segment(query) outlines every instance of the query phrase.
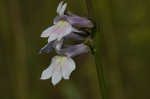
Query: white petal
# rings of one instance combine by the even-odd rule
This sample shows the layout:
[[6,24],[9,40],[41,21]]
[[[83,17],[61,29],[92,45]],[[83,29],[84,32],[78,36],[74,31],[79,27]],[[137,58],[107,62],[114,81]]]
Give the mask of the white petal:
[[60,82],[62,78],[61,71],[61,65],[60,67],[61,63],[61,56],[55,56],[53,61],[56,61],[54,63],[54,67],[52,77],[52,84],[55,85]]
[[71,76],[72,71],[76,70],[75,69],[75,63],[71,58],[67,58],[64,63],[62,67],[62,74],[64,79],[69,79],[70,74]]
[[71,33],[72,29],[72,26],[68,23],[64,21],[59,21],[61,22],[58,22],[55,26],[54,30],[50,31],[49,30],[49,35],[48,42],[50,42],[56,39],[60,40],[65,36]]
[[52,69],[50,65],[48,68],[43,71],[40,79],[43,80],[49,79],[52,75]]
[[48,42],[54,41],[55,40],[59,37],[58,34],[54,33],[51,33],[48,39]]
[[65,9],[66,11],[67,3],[65,3],[62,7],[59,13],[60,17],[62,15],[64,15]]
[[42,32],[41,37],[44,37],[42,38],[47,37],[50,35],[48,34],[52,32],[56,29],[56,25],[54,25],[48,28]]
[[62,6],[64,2],[65,1],[61,1],[58,6],[57,9],[56,13],[57,12],[59,14],[62,8]]
[[52,77],[52,83],[54,86],[60,82],[62,78],[62,76],[60,75],[56,75]]
[[48,68],[43,71],[41,75],[41,78],[39,79],[44,80],[49,79],[52,75],[54,69],[55,63],[56,60],[58,56],[56,56],[52,58],[51,63]]
[[54,58],[53,56],[51,63],[49,67],[43,71],[41,78],[41,79],[45,80],[43,79],[47,79],[51,77],[52,77],[52,84],[55,85],[61,81],[62,77],[65,79],[69,79],[69,77],[73,70],[74,72],[75,68],[75,63],[71,58],[64,56],[55,56]]

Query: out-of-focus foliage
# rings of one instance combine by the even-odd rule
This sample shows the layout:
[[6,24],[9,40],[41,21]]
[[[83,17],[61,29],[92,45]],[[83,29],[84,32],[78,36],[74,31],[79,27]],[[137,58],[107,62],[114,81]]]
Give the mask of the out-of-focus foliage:
[[150,2],[146,0],[96,0],[92,0],[92,4],[93,10],[94,15],[93,16],[95,20],[100,28],[101,42],[102,55],[103,59],[105,78],[108,91],[108,97],[111,99],[149,99],[150,97],[149,93],[150,85],[150,80],[149,76],[150,74],[149,70],[150,68],[150,64],[149,60],[150,56],[149,49],[150,51],[150,18],[149,20],[150,15],[149,11],[150,7]]
[[[0,74],[1,79],[0,84],[0,99],[99,99],[100,97],[97,80],[97,76],[95,66],[93,61],[93,57],[89,54],[85,54],[77,57],[75,59],[77,66],[76,70],[72,74],[70,80],[61,82],[55,87],[51,84],[50,80],[42,81],[40,79],[41,72],[49,65],[51,57],[55,55],[54,53],[48,55],[46,54],[39,55],[38,53],[41,47],[48,42],[44,39],[40,39],[40,35],[43,30],[52,24],[53,19],[56,15],[55,11],[60,0],[0,0],[0,45],[1,43],[0,52],[0,67],[1,65]],[[93,15],[94,20],[96,21],[100,29],[100,41],[101,51],[103,60],[105,77],[108,93],[110,99],[149,99],[150,97],[149,91],[150,87],[150,80],[149,76],[150,62],[149,63],[150,55],[149,51],[150,49],[150,15],[149,11],[150,7],[150,1],[146,0],[91,0]],[[81,16],[87,16],[87,12],[85,0],[67,0],[69,4],[69,9]]]

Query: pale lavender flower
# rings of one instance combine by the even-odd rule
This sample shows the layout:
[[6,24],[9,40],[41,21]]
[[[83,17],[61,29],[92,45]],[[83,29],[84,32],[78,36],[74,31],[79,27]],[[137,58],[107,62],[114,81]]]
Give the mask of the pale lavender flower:
[[62,44],[63,41],[60,41],[54,44],[57,44],[55,45],[55,49],[59,56],[57,56],[53,57],[51,63],[49,67],[42,72],[41,79],[44,80],[48,79],[52,77],[52,84],[55,85],[60,82],[62,78],[67,79],[69,79],[70,75],[73,70],[75,70],[75,63],[71,57],[73,57],[81,54],[84,53],[88,52],[89,50],[88,46],[87,46],[83,44],[71,45],[67,47],[69,48],[62,48],[61,50]]
[[55,85],[60,82],[62,78],[66,79],[70,79],[69,78],[73,70],[74,71],[75,69],[75,63],[71,58],[64,56],[54,56],[52,59],[50,66],[42,72],[41,79],[44,80],[51,78],[52,78],[52,84]]
[[69,45],[64,44],[65,41],[71,38],[72,39],[81,40],[85,40],[85,37],[80,36],[88,33],[79,30],[74,27],[85,28],[92,28],[93,26],[92,22],[87,18],[80,17],[74,14],[65,11],[68,4],[63,1],[61,1],[58,6],[56,11],[58,15],[59,16],[56,16],[53,23],[55,24],[42,32],[41,37],[48,37],[48,44],[41,48],[40,53],[45,52],[49,53],[50,52],[54,50],[55,50],[58,55],[59,56],[54,56],[52,59],[50,66],[42,72],[41,79],[43,80],[47,79],[52,78],[52,84],[55,85],[61,81],[62,79],[63,78],[68,80],[73,70],[74,71],[75,69],[75,63],[73,59],[71,58],[81,54],[86,53],[90,50],[88,46],[83,43],[74,45]]
[[[64,20],[59,20],[57,23],[47,29],[42,32],[41,37],[48,37],[48,42],[50,42],[56,40],[60,40],[65,36],[71,34],[74,29],[71,24]],[[63,16],[66,8],[67,7],[67,3],[64,3],[63,1],[61,2],[60,2],[59,6],[58,4],[57,13],[60,15],[58,16]]]
[[65,36],[71,33],[72,31],[72,27],[68,22],[64,21],[59,21],[59,22],[51,27],[47,28],[49,29],[44,30],[42,34],[41,33],[41,37],[48,37],[48,42],[50,42],[54,40],[60,40]]
[[58,6],[57,11],[57,12],[59,16],[57,16],[54,20],[54,25],[50,27],[42,32],[41,37],[48,37],[48,42],[50,42],[56,40],[60,40],[64,37],[68,35],[73,32],[77,32],[82,33],[82,31],[80,31],[74,28],[73,26],[82,27],[89,27],[89,28],[93,27],[93,25],[91,21],[86,18],[80,17],[76,15],[71,14],[70,16],[65,15],[65,12],[67,5],[68,4],[63,2],[65,1],[61,1]]

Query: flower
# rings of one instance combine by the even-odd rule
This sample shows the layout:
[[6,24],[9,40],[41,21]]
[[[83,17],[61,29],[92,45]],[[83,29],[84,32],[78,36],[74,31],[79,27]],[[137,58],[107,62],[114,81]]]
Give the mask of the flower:
[[64,21],[59,21],[59,22],[51,27],[47,28],[49,29],[44,30],[42,34],[41,33],[41,37],[49,37],[48,39],[48,43],[49,42],[56,40],[60,40],[65,36],[71,33],[72,31],[72,27],[68,22]]
[[83,32],[78,30],[74,27],[72,26],[82,27],[86,27],[90,28],[94,26],[93,25],[91,21],[86,18],[80,17],[74,14],[68,12],[68,14],[71,14],[69,15],[65,15],[65,12],[67,5],[68,4],[63,2],[65,1],[61,1],[58,6],[57,9],[57,11],[55,12],[57,12],[59,16],[57,16],[54,20],[54,25],[48,28],[42,32],[41,37],[46,38],[44,37],[48,37],[48,42],[51,42],[55,40],[60,40],[64,37],[72,33],[73,32],[78,32],[80,33]]
[[[55,47],[54,47],[56,51],[59,56],[57,56],[53,57],[51,63],[49,67],[42,72],[41,79],[43,80],[48,79],[52,77],[52,84],[55,85],[60,82],[62,78],[67,79],[69,79],[69,77],[72,71],[75,70],[75,63],[71,57],[73,57],[81,54],[84,53],[88,52],[89,50],[88,46],[84,45],[86,44],[69,45],[68,44],[67,48],[62,48],[63,40],[61,41],[56,41],[54,42]],[[49,45],[47,49],[45,46],[45,50],[49,51]]]
[[75,69],[75,63],[70,57],[62,56],[54,56],[52,59],[51,63],[49,67],[43,71],[40,79],[44,80],[47,79],[52,78],[52,84],[55,85],[60,82],[62,78],[66,79],[70,79],[69,78],[73,70],[74,71]]
[[[44,80],[51,78],[52,78],[52,84],[55,85],[61,81],[63,77],[63,79],[69,79],[69,78],[71,74],[75,69],[75,63],[73,59],[71,58],[77,56],[83,53],[87,53],[90,50],[88,46],[83,43],[84,40],[85,42],[85,36],[87,36],[89,35],[88,30],[87,28],[91,28],[93,27],[93,23],[87,18],[84,18],[71,13],[66,11],[67,3],[66,3],[63,1],[61,1],[58,6],[56,11],[58,15],[59,16],[56,16],[53,23],[54,25],[48,28],[42,32],[41,37],[46,38],[48,37],[48,42],[42,49],[41,47],[40,53],[46,52],[49,53],[53,51],[54,50],[58,55],[53,57],[50,64],[48,68],[43,71],[41,75],[41,79]],[[65,41],[69,40],[70,38],[73,39],[82,41],[82,43],[73,45],[65,44]],[[80,30],[80,28],[84,28],[84,31]],[[76,27],[79,28],[79,29],[76,29]]]
[[[50,42],[56,40],[60,40],[65,36],[71,33],[73,29],[72,30],[72,25],[68,23],[68,22],[63,20],[59,20],[57,23],[43,31],[41,35],[41,37],[48,37],[48,42]],[[56,12],[60,15],[58,16],[63,16],[66,8],[67,7],[67,3],[65,3],[62,1],[61,1],[58,6],[57,9],[57,11]]]

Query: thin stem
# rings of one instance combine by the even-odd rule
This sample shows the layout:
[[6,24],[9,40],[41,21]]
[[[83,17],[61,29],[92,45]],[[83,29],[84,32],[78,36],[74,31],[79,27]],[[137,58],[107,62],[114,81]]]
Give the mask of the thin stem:
[[101,65],[99,58],[100,60],[100,55],[99,57],[97,50],[95,53],[94,51],[94,55],[93,53],[95,60],[96,67],[97,73],[97,75],[99,83],[100,90],[102,99],[107,99],[107,94],[105,86],[104,74],[103,69],[102,63]]
[[[92,33],[94,33],[94,39],[93,43],[94,43],[95,50],[93,50],[92,54],[93,54],[95,61],[97,73],[98,80],[99,82],[100,92],[102,99],[107,99],[107,91],[106,90],[104,77],[103,66],[101,59],[102,61],[102,59],[100,55],[101,55],[101,51],[100,53],[101,50],[99,42],[100,42],[100,37],[99,39],[100,35],[99,36],[100,33],[101,32],[96,29],[96,23],[95,26],[92,30]],[[92,16],[92,4],[91,0],[86,0],[86,2],[88,13],[88,17],[92,19],[93,21]]]

